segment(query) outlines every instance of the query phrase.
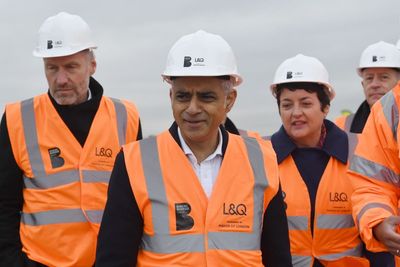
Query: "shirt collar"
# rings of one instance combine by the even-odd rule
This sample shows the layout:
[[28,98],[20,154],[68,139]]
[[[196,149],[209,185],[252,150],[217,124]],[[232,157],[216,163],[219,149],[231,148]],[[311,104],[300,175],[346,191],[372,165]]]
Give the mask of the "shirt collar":
[[88,88],[88,96],[87,101],[91,100],[92,96],[91,90]]
[[[218,143],[217,147],[214,152],[207,157],[204,161],[206,161],[214,158],[219,155],[220,156],[222,156],[222,134],[220,129],[218,129]],[[181,144],[182,149],[185,154],[189,156],[193,156],[194,158],[194,155],[192,151],[189,146],[188,146],[184,140],[180,130],[178,126],[178,132],[179,140]]]

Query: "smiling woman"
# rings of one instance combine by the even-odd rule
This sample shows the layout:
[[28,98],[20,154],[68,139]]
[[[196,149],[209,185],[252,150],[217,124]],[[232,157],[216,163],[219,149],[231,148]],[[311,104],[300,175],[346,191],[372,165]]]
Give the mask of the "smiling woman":
[[[271,86],[272,93],[276,97],[283,126],[270,138],[277,156],[279,166],[280,178],[288,219],[288,224],[293,267],[304,266],[313,267],[332,266],[326,264],[336,264],[333,266],[349,266],[353,264],[360,266],[369,266],[368,260],[362,257],[362,244],[352,218],[352,207],[348,196],[352,195],[352,188],[347,176],[348,144],[347,135],[330,121],[325,119],[330,107],[330,101],[334,98],[335,93],[329,82],[328,72],[318,59],[302,55],[298,55],[283,62],[276,71],[274,82]],[[345,196],[339,206],[333,196],[340,195]]]

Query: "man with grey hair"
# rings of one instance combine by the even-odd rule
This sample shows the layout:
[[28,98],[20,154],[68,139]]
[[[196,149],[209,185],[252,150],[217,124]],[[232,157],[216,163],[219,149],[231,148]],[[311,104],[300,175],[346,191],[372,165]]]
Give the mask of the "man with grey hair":
[[359,66],[357,69],[357,73],[362,78],[361,82],[364,92],[365,100],[354,114],[344,115],[336,119],[335,123],[341,128],[347,132],[356,133],[361,133],[369,116],[372,105],[395,86],[400,79],[400,51],[392,44],[381,41],[368,46],[362,53]]
[[92,76],[95,72],[97,64],[92,50],[96,47],[91,36],[91,30],[85,21],[79,16],[62,12],[45,20],[38,33],[38,43],[33,55],[43,58],[45,75],[49,86],[48,92],[23,101],[7,105],[0,126],[0,145],[2,156],[0,163],[0,266],[93,266],[95,262],[95,253],[97,236],[106,200],[109,179],[116,155],[122,144],[142,138],[138,112],[132,103],[103,96],[103,88]]
[[156,136],[124,146],[117,158],[111,177],[108,199],[99,235],[97,254],[97,266],[200,266],[271,266],[282,267],[291,266],[287,221],[279,181],[276,159],[271,144],[257,139],[230,134],[221,125],[234,104],[236,97],[236,90],[228,88],[239,85],[242,79],[238,73],[232,49],[220,36],[201,31],[181,37],[170,50],[163,77],[170,85],[170,95],[172,110],[175,121],[168,130]]

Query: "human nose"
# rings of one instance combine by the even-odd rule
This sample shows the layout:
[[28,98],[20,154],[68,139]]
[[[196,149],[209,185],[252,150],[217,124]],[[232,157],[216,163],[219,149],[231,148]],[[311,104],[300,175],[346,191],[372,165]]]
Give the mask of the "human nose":
[[193,97],[190,101],[188,106],[186,110],[189,114],[195,114],[200,112],[200,106],[196,98],[197,97]]
[[381,86],[381,83],[378,77],[375,76],[372,81],[370,85],[370,87],[375,88],[377,88]]
[[61,70],[57,73],[56,78],[56,80],[57,84],[62,85],[62,84],[66,84],[68,81],[68,77],[66,72],[62,70]]
[[301,116],[303,111],[302,110],[300,106],[299,105],[295,105],[293,106],[292,115],[296,117]]

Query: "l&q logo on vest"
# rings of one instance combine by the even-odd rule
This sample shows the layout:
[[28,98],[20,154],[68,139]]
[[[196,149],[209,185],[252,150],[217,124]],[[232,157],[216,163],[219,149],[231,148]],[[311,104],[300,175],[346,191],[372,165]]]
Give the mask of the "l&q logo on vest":
[[93,165],[100,166],[113,167],[115,156],[112,147],[105,147],[107,146],[97,144],[93,151],[95,156],[94,158]]
[[245,230],[249,230],[251,228],[250,223],[248,216],[248,209],[246,205],[242,203],[226,203],[224,202],[222,206],[222,214],[223,222],[218,225],[219,227],[224,229],[225,231],[228,230],[232,230],[236,231],[239,229]]

